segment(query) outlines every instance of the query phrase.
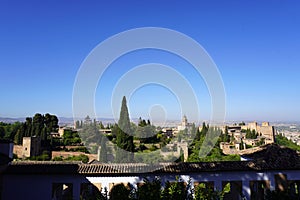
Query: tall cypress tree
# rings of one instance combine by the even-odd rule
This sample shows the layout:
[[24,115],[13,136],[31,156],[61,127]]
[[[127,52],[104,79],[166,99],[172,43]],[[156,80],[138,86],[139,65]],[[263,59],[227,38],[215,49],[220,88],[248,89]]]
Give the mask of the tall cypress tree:
[[124,96],[123,95],[122,103],[121,107],[120,116],[118,123],[119,128],[124,132],[128,134],[132,133],[131,132],[129,115],[127,105],[126,97]]
[[124,96],[122,100],[121,110],[120,113],[120,117],[118,122],[118,126],[116,135],[117,145],[120,149],[117,149],[116,154],[116,162],[132,162],[133,160],[133,154],[132,152],[134,151],[133,136],[128,135],[131,134],[131,129],[129,115],[127,106],[126,97]]
[[39,114],[41,113],[36,113],[38,114],[35,114],[32,120],[32,131],[31,136],[41,136],[44,126],[44,119],[43,115]]
[[107,161],[107,154],[106,141],[104,137],[103,137],[101,141],[101,143],[100,156],[99,161],[100,161],[104,163],[108,162]]
[[30,137],[32,133],[32,118],[28,117],[27,116],[26,121],[24,125],[24,134],[23,135],[27,137]]

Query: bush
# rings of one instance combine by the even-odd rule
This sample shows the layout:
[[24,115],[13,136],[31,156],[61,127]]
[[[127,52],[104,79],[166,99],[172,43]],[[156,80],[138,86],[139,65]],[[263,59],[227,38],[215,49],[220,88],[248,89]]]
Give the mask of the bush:
[[63,161],[63,157],[61,156],[57,156],[52,159],[54,161]]
[[44,152],[40,155],[38,156],[33,156],[28,159],[30,160],[45,161],[47,161],[51,160],[50,152],[46,151],[42,151]]
[[78,152],[89,153],[88,149],[86,147],[82,146],[79,146],[81,147],[67,149],[66,151],[73,152]]
[[130,190],[130,189],[123,184],[117,184],[116,186],[115,184],[111,190],[110,195],[110,199],[113,200],[127,200],[131,199],[129,197],[131,191]]
[[67,161],[82,161],[84,163],[88,163],[89,161],[89,157],[83,154],[76,156],[72,156],[65,159]]

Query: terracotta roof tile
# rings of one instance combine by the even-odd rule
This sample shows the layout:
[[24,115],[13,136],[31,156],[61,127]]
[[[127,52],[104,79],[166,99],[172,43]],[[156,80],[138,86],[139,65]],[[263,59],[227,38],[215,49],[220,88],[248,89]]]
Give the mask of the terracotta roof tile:
[[55,162],[51,161],[43,162],[39,161],[19,162],[12,162],[6,169],[5,173],[10,174],[80,174],[84,175],[107,176],[107,175],[114,176],[125,176],[130,174],[153,173],[157,174],[166,173],[178,173],[182,174],[187,173],[199,173],[209,171],[209,172],[220,171],[250,171],[277,170],[285,169],[286,170],[300,170],[300,161],[298,152],[285,148],[280,147],[277,145],[270,145],[265,147],[262,151],[246,156],[254,160],[246,161],[212,162],[184,163],[163,163],[155,164],[133,163],[122,163],[118,164],[114,163],[104,163],[94,162],[91,164],[84,164],[80,162],[65,162],[57,161]]

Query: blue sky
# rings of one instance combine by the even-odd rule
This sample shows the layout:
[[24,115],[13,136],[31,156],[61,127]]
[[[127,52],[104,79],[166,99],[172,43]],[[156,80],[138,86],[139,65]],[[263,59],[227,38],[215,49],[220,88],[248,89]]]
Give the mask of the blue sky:
[[[72,93],[76,76],[81,64],[93,48],[109,37],[120,32],[139,27],[164,27],[184,33],[195,40],[204,47],[216,64],[221,74],[226,92],[226,120],[263,120],[274,121],[287,120],[300,121],[300,81],[299,77],[300,73],[300,3],[296,1],[202,1],[91,1],[21,1],[1,0],[0,5],[0,66],[1,78],[0,117],[17,117],[32,116],[35,112],[50,113],[68,117],[72,116]],[[189,80],[197,94],[202,119],[208,119],[210,115],[210,97],[203,81],[187,63],[170,54],[151,50],[125,55],[113,63],[99,83],[95,97],[97,117],[112,117],[110,101],[112,90],[119,78],[131,68],[144,63],[157,62],[171,66]],[[178,103],[170,91],[156,85],[149,85],[137,90],[128,101],[131,117],[147,117],[150,105],[160,104],[164,106],[170,119],[180,119]]]

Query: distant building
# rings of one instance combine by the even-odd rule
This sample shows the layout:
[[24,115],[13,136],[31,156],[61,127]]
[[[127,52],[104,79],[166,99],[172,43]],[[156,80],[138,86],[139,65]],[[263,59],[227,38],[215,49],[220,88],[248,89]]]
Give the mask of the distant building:
[[275,135],[274,126],[270,126],[269,122],[262,122],[262,125],[260,126],[256,123],[258,122],[254,122],[250,123],[246,124],[248,125],[242,126],[241,125],[241,129],[247,130],[246,129],[254,130],[258,133],[261,134],[260,136],[265,138],[265,144],[269,144],[274,143],[275,139]]
[[87,115],[87,116],[84,120],[84,124],[87,125],[92,124],[92,122],[91,118]]
[[186,115],[184,115],[182,119],[181,125],[180,125],[177,127],[178,131],[184,131],[185,129],[190,130],[192,126],[192,123],[188,123],[188,121]]
[[26,157],[39,156],[41,153],[41,138],[37,136],[33,136],[31,137],[23,137],[22,153],[22,157]]
[[257,138],[255,139],[244,139],[243,142],[247,145],[253,146],[257,146],[260,141],[261,140]]
[[187,161],[188,157],[188,143],[184,141],[179,142],[167,144],[164,148],[163,146],[163,151],[160,152],[160,156],[161,154],[164,158],[168,159],[168,157],[173,156],[177,158],[178,158],[182,155],[181,154],[183,155],[183,160],[186,161]]
[[112,130],[110,129],[99,129],[100,132],[104,134],[111,134],[112,132]]
[[[274,127],[270,126],[269,122],[263,122],[260,127],[256,122],[252,122],[245,125],[237,125],[227,126],[228,134],[234,138],[234,141],[228,142],[224,142],[220,143],[220,147],[223,151],[223,153],[228,154],[241,154],[245,151],[247,152],[247,150],[246,150],[241,151],[241,148],[246,149],[246,145],[255,146],[270,144],[274,143],[275,139],[275,134]],[[257,138],[254,139],[246,138],[246,134],[245,131],[247,130],[254,131],[258,134]],[[223,129],[223,133],[225,133],[225,126]],[[248,150],[251,151],[253,150]]]
[[168,137],[168,138],[172,137],[174,132],[172,128],[163,128],[162,131],[162,133]]
[[58,132],[60,137],[63,137],[64,133],[67,128],[65,127],[59,127]]

